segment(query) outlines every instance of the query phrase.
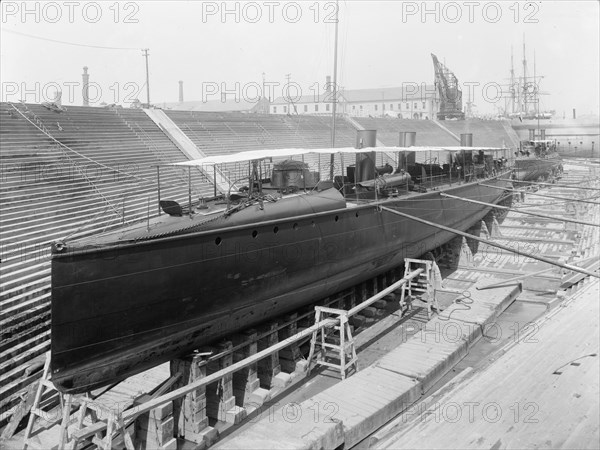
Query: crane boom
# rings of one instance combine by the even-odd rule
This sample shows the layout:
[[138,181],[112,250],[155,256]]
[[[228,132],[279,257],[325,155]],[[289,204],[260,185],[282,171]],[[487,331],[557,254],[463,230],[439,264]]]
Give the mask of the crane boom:
[[440,109],[437,115],[438,120],[453,119],[464,119],[465,115],[462,109],[462,92],[458,84],[458,80],[452,71],[439,61],[435,54],[431,54],[433,60],[435,75],[435,82],[440,98]]

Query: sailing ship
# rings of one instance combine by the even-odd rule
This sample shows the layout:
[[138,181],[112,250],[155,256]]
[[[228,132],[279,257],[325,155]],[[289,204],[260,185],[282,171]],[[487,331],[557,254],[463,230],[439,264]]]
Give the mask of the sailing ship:
[[[417,257],[452,239],[454,234],[393,214],[396,210],[465,232],[488,213],[491,207],[440,196],[441,192],[494,204],[504,197],[503,188],[510,187],[510,170],[502,166],[506,149],[474,148],[375,147],[371,148],[269,150],[217,156],[178,164],[207,167],[222,163],[249,161],[252,176],[246,189],[228,194],[226,207],[217,202],[181,204],[169,201],[160,202],[165,213],[148,221],[87,239],[52,244],[52,319],[51,366],[53,383],[63,392],[81,392],[112,383],[215,341],[340,291],[401,265],[405,258]],[[475,152],[493,154],[498,171],[457,179],[456,162],[441,166],[438,174],[413,185],[406,162],[418,152],[459,155]],[[266,160],[287,158],[294,154],[338,155],[341,160],[356,157],[356,163],[346,167],[346,175],[319,182],[321,175],[296,164],[285,164],[267,169]],[[394,173],[374,166],[374,151],[399,157]]]

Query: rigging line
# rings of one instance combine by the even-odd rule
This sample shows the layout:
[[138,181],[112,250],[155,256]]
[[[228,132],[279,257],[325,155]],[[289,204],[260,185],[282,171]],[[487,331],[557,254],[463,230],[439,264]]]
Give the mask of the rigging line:
[[528,211],[521,210],[504,206],[491,204],[470,199],[451,195],[441,192],[440,191],[440,196],[456,199],[471,203],[475,203],[493,207],[500,209],[509,211],[513,211],[520,214],[524,214],[531,215],[539,217],[548,218],[561,221],[597,227],[600,227],[600,225],[595,223],[576,220],[569,219],[564,217],[554,217],[549,215]]
[[64,41],[33,35],[8,29],[2,29],[2,31],[27,37],[40,40],[57,43],[68,45],[90,48],[104,49],[115,50],[140,50],[139,48],[125,47],[115,47],[101,46],[85,44],[76,43]]
[[555,260],[545,257],[524,252],[496,242],[486,239],[455,229],[417,217],[386,207],[381,207],[382,210],[404,217],[411,220],[452,233],[495,247],[499,248],[526,258],[537,260],[556,266],[560,267],[589,276],[597,278],[600,278],[599,274],[580,267],[567,264],[560,263]]

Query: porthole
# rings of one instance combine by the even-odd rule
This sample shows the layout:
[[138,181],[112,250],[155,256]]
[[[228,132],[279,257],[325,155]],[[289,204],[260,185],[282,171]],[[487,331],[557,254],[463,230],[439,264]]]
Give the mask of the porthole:
[[222,239],[219,237],[218,236],[215,240],[215,244],[218,246],[222,243]]
[[255,238],[257,237],[258,233],[255,229],[252,233],[252,237]]
[[359,213],[358,210],[355,214],[355,218],[356,216],[358,219],[359,215]]
[[339,217],[337,214],[334,219],[336,223],[337,221],[338,223]]
[[298,223],[294,223],[293,225],[293,229],[296,230],[298,229]]
[[273,233],[276,234],[277,234],[279,230],[278,226],[275,226],[273,229]]

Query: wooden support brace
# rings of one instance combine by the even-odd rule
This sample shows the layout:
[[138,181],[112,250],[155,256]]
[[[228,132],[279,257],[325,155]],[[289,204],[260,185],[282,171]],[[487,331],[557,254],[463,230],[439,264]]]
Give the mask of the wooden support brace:
[[[173,410],[174,426],[176,435],[186,440],[199,444],[209,445],[217,439],[217,431],[210,427],[206,411],[206,387],[203,386],[194,390],[186,395],[177,399],[173,400]],[[205,357],[200,355],[192,355],[171,361],[171,374],[181,372],[182,375],[174,387],[176,389],[203,378],[206,376],[207,364]]]
[[[280,372],[279,353],[274,353],[258,362],[258,376],[260,380],[260,386],[265,389],[271,389],[275,387],[274,379]],[[258,350],[261,351],[270,347],[278,343],[278,339],[277,322],[273,322],[259,330],[259,334],[270,333],[258,341]]]
[[[294,373],[299,369],[298,365],[303,359],[298,343],[294,342],[279,352],[279,361],[281,370],[287,373]],[[282,341],[296,334],[297,332],[297,312],[284,316],[283,321],[291,323],[279,331],[279,340]]]
[[[260,388],[260,381],[258,377],[257,362],[238,371],[233,374],[233,392],[236,399],[236,405],[242,407],[260,407],[264,402],[269,400],[268,390]],[[257,335],[257,331],[253,329],[244,332],[233,337],[234,346],[238,346],[242,343],[251,341],[251,343],[234,352],[233,359],[235,363],[256,354],[258,346],[256,339]]]
[[[232,423],[238,423],[245,418],[246,412],[243,408],[236,406],[236,400],[233,394],[233,373],[229,373],[216,382],[208,385],[206,389],[206,413],[209,417],[223,422]],[[233,364],[233,353],[229,353],[216,360],[210,361],[207,366],[207,373],[211,374],[227,368]],[[230,351],[233,347],[231,341],[225,341],[218,345],[218,353]]]

